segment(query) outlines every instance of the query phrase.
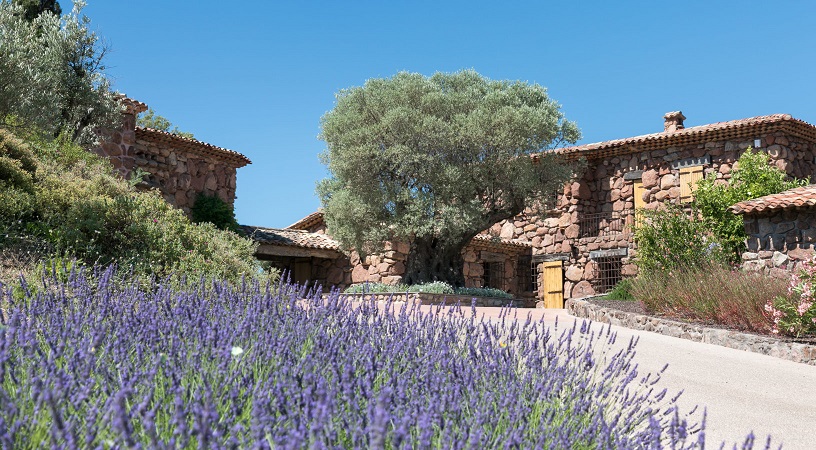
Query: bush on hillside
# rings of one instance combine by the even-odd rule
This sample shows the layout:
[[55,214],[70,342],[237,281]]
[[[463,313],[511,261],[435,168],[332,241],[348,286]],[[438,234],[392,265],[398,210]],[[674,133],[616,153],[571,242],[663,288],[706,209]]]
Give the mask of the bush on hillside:
[[253,276],[262,271],[254,256],[254,243],[229,231],[219,230],[212,223],[194,224],[181,212],[164,201],[158,192],[137,192],[132,185],[114,174],[108,161],[88,152],[78,145],[63,139],[44,141],[29,137],[27,145],[4,130],[2,136],[0,160],[19,175],[0,179],[0,243],[9,265],[21,258],[8,254],[8,249],[25,252],[34,247],[40,257],[44,254],[71,259],[76,257],[85,264],[113,264],[133,270],[134,275],[197,279],[201,276],[238,281],[244,275]]
[[236,232],[240,232],[240,228],[235,218],[234,207],[217,196],[211,196],[199,193],[191,209],[191,213],[192,221],[196,223],[208,222],[223,230],[228,230]]

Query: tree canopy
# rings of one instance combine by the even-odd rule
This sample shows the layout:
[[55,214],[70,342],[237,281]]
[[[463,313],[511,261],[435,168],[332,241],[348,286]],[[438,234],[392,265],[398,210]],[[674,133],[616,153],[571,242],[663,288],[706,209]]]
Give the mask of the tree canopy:
[[80,12],[85,2],[77,0],[71,12],[61,17],[49,13],[36,15],[31,21],[26,18],[27,10],[17,3],[0,1],[0,119],[3,125],[36,129],[53,137],[64,135],[73,140],[88,143],[96,139],[96,130],[119,126],[119,106],[105,73],[104,58],[106,51],[89,27],[90,20]]
[[412,244],[405,281],[411,283],[441,280],[456,285],[463,284],[461,249],[477,234],[495,223],[521,213],[533,200],[560,188],[571,174],[571,169],[546,150],[562,144],[575,142],[580,134],[576,124],[565,120],[558,104],[549,98],[543,86],[523,82],[490,80],[470,69],[454,73],[438,73],[430,77],[403,71],[390,78],[368,80],[363,86],[342,90],[337,95],[335,107],[322,117],[320,137],[328,147],[321,156],[331,175],[317,184],[330,233],[347,247],[363,252],[377,250],[386,240],[399,240]]
[[32,21],[44,12],[48,11],[59,17],[63,13],[58,1],[54,0],[14,0],[14,3],[21,5],[23,9],[25,18],[30,21]]
[[147,111],[139,115],[137,119],[137,125],[171,133],[186,138],[195,138],[192,133],[181,131],[178,127],[174,125],[166,118],[158,114],[150,107]]

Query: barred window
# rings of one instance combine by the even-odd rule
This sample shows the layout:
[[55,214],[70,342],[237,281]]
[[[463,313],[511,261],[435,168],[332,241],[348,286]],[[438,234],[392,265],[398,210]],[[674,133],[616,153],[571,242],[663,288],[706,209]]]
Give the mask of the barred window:
[[523,255],[518,258],[516,270],[518,283],[518,292],[534,292],[536,289],[535,284],[535,280],[533,276],[534,271],[532,259],[532,255]]
[[622,257],[618,256],[612,256],[610,257],[603,257],[595,259],[595,275],[593,283],[596,293],[601,294],[609,292],[622,278]]
[[503,289],[504,264],[501,262],[484,262],[484,271],[483,280],[484,278],[483,286],[486,287],[499,289]]

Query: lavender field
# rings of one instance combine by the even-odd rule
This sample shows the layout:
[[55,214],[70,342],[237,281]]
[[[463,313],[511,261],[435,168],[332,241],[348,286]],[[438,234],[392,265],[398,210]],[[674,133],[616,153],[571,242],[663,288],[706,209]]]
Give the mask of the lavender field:
[[[507,326],[477,320],[455,308],[441,308],[424,315],[405,305],[347,304],[335,293],[325,300],[286,283],[267,289],[248,283],[234,290],[225,284],[203,282],[180,291],[156,284],[128,285],[118,280],[114,269],[97,269],[92,273],[45,274],[36,289],[25,284],[14,292],[4,285],[0,329],[0,448],[568,448],[573,449],[704,448],[703,413],[677,411],[672,398],[660,389],[659,377],[636,372],[633,343],[616,352],[608,350],[615,334],[591,334],[586,326],[558,330],[539,323],[507,320]],[[743,448],[753,447],[750,436]]]

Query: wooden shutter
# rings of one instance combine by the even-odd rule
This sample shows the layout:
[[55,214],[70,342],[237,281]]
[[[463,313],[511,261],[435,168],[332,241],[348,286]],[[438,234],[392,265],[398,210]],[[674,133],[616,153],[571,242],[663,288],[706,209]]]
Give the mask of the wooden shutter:
[[543,297],[545,308],[564,308],[563,293],[563,276],[562,261],[548,261],[542,263],[543,293]]
[[680,198],[681,202],[688,202],[693,200],[693,193],[696,188],[696,183],[703,179],[703,166],[693,166],[689,167],[680,168]]
[[635,179],[633,185],[633,190],[634,206],[635,210],[634,214],[635,220],[635,226],[639,226],[641,223],[640,217],[641,215],[640,210],[646,207],[646,203],[643,198],[645,191],[646,191],[643,185],[642,179]]

